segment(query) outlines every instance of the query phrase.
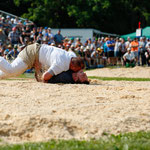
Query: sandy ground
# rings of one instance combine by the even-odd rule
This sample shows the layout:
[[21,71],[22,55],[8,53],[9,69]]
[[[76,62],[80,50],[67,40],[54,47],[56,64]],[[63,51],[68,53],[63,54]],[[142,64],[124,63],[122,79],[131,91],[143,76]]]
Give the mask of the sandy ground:
[[[2,143],[12,143],[46,141],[50,139],[70,139],[72,138],[81,139],[100,138],[104,133],[115,134],[145,130],[144,131],[150,130],[150,82],[139,82],[117,81],[106,81],[92,80],[91,85],[51,84],[38,83],[34,80],[0,80],[0,139],[2,139]],[[124,76],[130,77],[132,72],[133,77],[149,77],[149,68],[136,68],[123,70],[121,69],[115,69],[114,72],[118,72]],[[106,76],[114,76],[113,71],[108,69],[98,69],[94,71],[87,71],[87,75]]]
[[93,76],[108,77],[122,77],[137,78],[150,78],[150,67],[137,67],[139,66],[132,68],[112,68],[114,69],[108,68],[99,69],[87,71],[86,72],[88,76]]

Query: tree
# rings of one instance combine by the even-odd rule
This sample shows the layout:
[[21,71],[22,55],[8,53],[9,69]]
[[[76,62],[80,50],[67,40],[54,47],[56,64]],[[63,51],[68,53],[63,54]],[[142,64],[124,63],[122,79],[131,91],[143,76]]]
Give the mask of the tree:
[[[13,11],[17,14],[19,13],[23,17],[33,21],[39,26],[49,26],[53,28],[94,28],[106,32],[121,34],[129,33],[130,32],[134,32],[138,26],[138,22],[141,21],[142,23],[142,28],[150,24],[150,7],[148,4],[148,0],[143,1],[137,0],[80,0],[73,1],[67,0],[33,0],[35,1],[29,0],[14,0],[15,6],[11,5],[16,8],[21,9],[21,11]],[[12,9],[8,9],[9,11]],[[10,2],[9,0],[6,1]]]

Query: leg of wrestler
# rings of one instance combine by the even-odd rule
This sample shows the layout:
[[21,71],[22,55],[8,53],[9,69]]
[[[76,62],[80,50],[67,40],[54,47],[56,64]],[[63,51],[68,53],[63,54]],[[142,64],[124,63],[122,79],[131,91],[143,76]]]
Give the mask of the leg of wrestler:
[[27,64],[26,65],[20,57],[17,57],[11,64],[6,60],[2,57],[0,57],[0,79],[1,79],[14,76],[18,75],[22,73],[26,70],[27,70],[28,67]]

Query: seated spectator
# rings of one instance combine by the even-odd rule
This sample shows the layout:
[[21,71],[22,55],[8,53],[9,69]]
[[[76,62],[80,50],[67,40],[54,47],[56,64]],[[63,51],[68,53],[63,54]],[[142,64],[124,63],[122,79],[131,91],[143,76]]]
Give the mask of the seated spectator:
[[75,47],[74,37],[72,37],[69,42],[69,44],[74,46]]
[[71,52],[75,54],[73,55],[79,56],[78,52],[74,50],[76,49],[75,48],[74,45],[71,45],[68,51],[69,52]]
[[124,63],[126,67],[131,67],[129,66],[134,67],[135,66],[135,62],[136,62],[135,56],[133,52],[131,52],[131,48],[128,48],[127,51],[123,56]]
[[4,32],[3,33],[3,29],[1,28],[0,28],[0,43],[2,44],[6,44],[6,40],[8,39]]
[[81,42],[81,39],[80,38],[76,38],[75,47],[75,48],[79,47],[83,45]]
[[1,42],[0,44],[0,56],[2,56],[3,58],[5,48]]
[[45,33],[43,37],[43,41],[45,44],[49,44],[47,43],[50,42],[50,38],[48,34],[49,33]]
[[39,35],[37,37],[37,42],[40,44],[44,43],[43,42],[43,37],[42,32],[39,32]]
[[93,51],[91,54],[91,64],[95,69],[97,67],[98,63],[98,56],[99,56],[97,51]]
[[84,48],[84,46],[80,46],[82,47],[78,47],[80,48],[76,50],[78,54],[77,55],[83,58],[85,57]]
[[34,23],[29,21],[30,20],[26,19],[25,20],[23,24],[25,26],[29,26],[34,25]]
[[30,38],[33,42],[34,44],[37,40],[38,32],[37,31],[35,27],[34,27],[31,32]]
[[10,60],[14,60],[17,56],[19,53],[18,49],[18,45],[14,45],[13,49],[12,50],[8,52],[8,59]]
[[11,45],[18,44],[19,44],[20,40],[21,42],[21,37],[17,31],[17,29],[15,26],[10,33],[9,31],[8,39],[9,38]]
[[84,57],[86,66],[86,69],[89,69],[91,65],[91,55],[89,46],[88,45],[84,51],[85,55]]

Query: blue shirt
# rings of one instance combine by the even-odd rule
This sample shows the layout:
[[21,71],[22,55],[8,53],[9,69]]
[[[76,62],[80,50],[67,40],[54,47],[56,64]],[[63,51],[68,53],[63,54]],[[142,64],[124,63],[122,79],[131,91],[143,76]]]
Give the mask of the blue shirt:
[[109,51],[114,51],[114,46],[112,46],[108,47],[109,44],[115,44],[115,41],[113,40],[109,41],[106,42],[108,48],[106,49]]

